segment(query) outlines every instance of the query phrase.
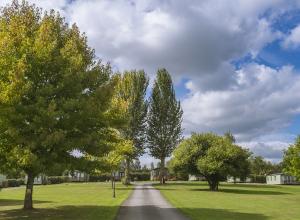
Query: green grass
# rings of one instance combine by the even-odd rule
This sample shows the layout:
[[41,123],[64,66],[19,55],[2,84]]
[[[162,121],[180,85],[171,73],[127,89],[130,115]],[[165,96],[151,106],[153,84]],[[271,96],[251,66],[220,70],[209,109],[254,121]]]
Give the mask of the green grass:
[[280,186],[241,184],[221,184],[219,192],[212,192],[208,190],[207,184],[198,182],[179,182],[177,183],[168,183],[164,186],[156,185],[154,186],[159,189],[165,198],[175,207],[179,209],[193,220],[276,220],[300,220],[300,186]]
[[100,219],[107,220],[114,219],[121,203],[128,197],[131,191],[132,187],[127,187],[117,183],[117,198],[112,198],[112,191],[110,183],[75,183],[71,184],[65,184],[41,186],[34,186],[34,211],[23,211],[22,209],[25,187],[1,189],[0,194],[0,219],[7,219],[11,220],[20,219],[26,219],[35,220],[39,219],[48,220],[63,220],[68,219],[77,220],[102,220]]

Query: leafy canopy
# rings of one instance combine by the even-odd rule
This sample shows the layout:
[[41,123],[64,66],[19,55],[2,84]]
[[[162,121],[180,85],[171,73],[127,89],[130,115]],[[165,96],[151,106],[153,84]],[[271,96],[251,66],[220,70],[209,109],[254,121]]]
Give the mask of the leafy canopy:
[[284,171],[289,174],[297,177],[298,180],[300,180],[300,136],[298,136],[295,142],[295,144],[291,145],[290,146],[284,153],[283,163]]
[[217,189],[218,182],[227,177],[228,175],[236,177],[243,177],[247,175],[249,170],[248,158],[251,154],[249,152],[234,144],[229,138],[216,135],[217,134],[209,133],[199,134],[193,133],[191,137],[181,142],[175,150],[173,154],[172,164],[175,170],[180,171],[184,170],[189,173],[199,175],[203,175],[213,187],[212,191]]
[[87,44],[87,37],[80,32],[76,25],[69,27],[61,16],[53,11],[43,13],[40,9],[25,2],[14,1],[11,5],[2,9],[0,17],[0,154],[7,166],[18,167],[27,172],[35,175],[48,169],[54,164],[68,163],[74,159],[72,152],[76,150],[95,155],[102,155],[109,151],[108,140],[111,123],[107,108],[110,106],[114,83],[111,79],[111,70],[109,65],[104,65],[97,61],[94,52]]

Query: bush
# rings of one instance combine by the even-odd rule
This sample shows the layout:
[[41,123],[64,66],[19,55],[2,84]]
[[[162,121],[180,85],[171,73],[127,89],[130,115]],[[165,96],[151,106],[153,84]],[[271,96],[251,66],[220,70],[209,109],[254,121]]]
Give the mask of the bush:
[[149,181],[150,179],[150,172],[134,172],[132,173],[131,174],[131,179],[135,181]]
[[262,175],[252,175],[248,176],[250,177],[252,183],[266,183],[266,176]]
[[47,183],[50,184],[59,184],[67,182],[71,182],[69,181],[69,177],[63,176],[52,176],[47,178]]
[[1,186],[1,188],[7,188],[8,186],[8,182],[9,181],[6,180],[2,181]]
[[89,182],[101,182],[110,181],[111,177],[109,174],[101,174],[103,175],[91,176],[89,178]]
[[22,186],[20,185],[25,185],[25,180],[23,179],[19,179],[17,180],[19,185]]
[[19,181],[16,179],[10,179],[6,180],[7,182],[7,187],[19,187],[21,185]]

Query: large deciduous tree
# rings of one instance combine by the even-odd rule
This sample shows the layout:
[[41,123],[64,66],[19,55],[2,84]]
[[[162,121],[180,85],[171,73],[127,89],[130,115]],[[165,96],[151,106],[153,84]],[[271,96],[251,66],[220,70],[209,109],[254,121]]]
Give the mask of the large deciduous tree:
[[124,138],[133,142],[134,150],[127,154],[125,158],[125,184],[130,184],[130,164],[134,158],[135,160],[144,153],[145,146],[146,142],[146,125],[148,104],[145,98],[146,92],[148,85],[149,81],[144,71],[126,71],[122,74],[119,74],[114,77],[117,79],[117,85],[115,91],[115,97],[121,102],[125,103],[127,108],[124,113],[127,120],[127,124],[120,129],[121,132]]
[[234,144],[231,140],[226,137],[219,136],[212,133],[200,134],[193,133],[191,137],[181,142],[174,152],[172,161],[174,169],[178,171],[184,171],[192,174],[204,176],[207,180],[212,191],[218,190],[218,186],[220,181],[229,175],[234,177],[247,175],[248,166],[248,157],[251,155],[248,151]]
[[76,25],[70,26],[66,24],[61,16],[53,11],[44,13],[38,8],[25,2],[13,1],[12,5],[2,8],[0,16],[0,147],[1,158],[7,167],[17,167],[23,170],[28,176],[24,204],[24,209],[32,209],[32,198],[34,177],[40,173],[50,170],[53,165],[62,164],[67,164],[75,158],[72,153],[75,150],[95,155],[105,153],[107,148],[100,148],[110,132],[107,111],[111,101],[113,86],[110,67],[97,62],[93,50],[88,46],[86,36],[81,34]]
[[300,180],[300,136],[298,136],[295,142],[295,144],[289,146],[289,147],[284,153],[283,163],[284,171],[285,172],[296,177],[297,177],[298,180]]
[[180,102],[176,100],[175,92],[173,86],[172,80],[170,75],[166,69],[159,69],[157,73],[156,79],[154,83],[152,94],[150,98],[148,118],[148,128],[147,135],[148,145],[151,156],[160,160],[160,172],[159,177],[161,185],[165,183],[165,159],[170,156],[175,147],[181,139],[182,133],[181,122],[182,124],[182,116],[183,112],[181,108]]

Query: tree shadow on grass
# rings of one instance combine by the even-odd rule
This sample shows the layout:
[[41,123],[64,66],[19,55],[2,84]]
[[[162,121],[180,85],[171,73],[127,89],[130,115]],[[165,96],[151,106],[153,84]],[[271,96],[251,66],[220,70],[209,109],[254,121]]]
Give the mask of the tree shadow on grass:
[[[5,210],[0,212],[0,219],[3,220],[72,220],[111,220],[115,219],[118,210],[118,206],[60,206],[55,208],[35,209],[30,211],[26,211],[17,209],[11,210]],[[154,206],[144,205],[146,206],[129,206],[121,207],[116,218],[118,220],[126,219],[135,220],[153,220],[168,219],[172,220],[174,219],[187,220],[188,218],[184,216],[176,208],[161,208]],[[200,208],[181,208],[182,212],[193,219],[206,220],[254,220],[268,220],[268,217],[262,214],[252,213],[242,213],[231,210]]]
[[27,210],[17,209],[0,211],[0,219],[3,220],[44,220],[102,220],[100,219],[107,220],[113,220],[118,210],[118,206],[57,206],[59,207],[47,208],[39,208],[31,210]]
[[[236,194],[240,194],[257,195],[282,195],[291,194],[289,193],[277,191],[272,191],[258,190],[254,190],[238,189],[234,189],[220,188],[217,192],[229,193]],[[197,189],[193,188],[195,189],[189,189],[189,191],[201,191],[212,192],[208,189]]]
[[[0,199],[0,206],[12,206],[23,205],[24,201],[25,200],[21,200],[7,199]],[[34,204],[47,203],[53,203],[50,201],[44,201],[34,200]]]
[[269,217],[262,214],[254,213],[247,213],[237,212],[233,210],[218,209],[208,208],[197,208],[199,209],[191,208],[181,208],[181,211],[191,217],[193,219],[198,220],[254,220],[252,219],[259,220],[267,220],[270,218]]
[[230,183],[222,183],[219,185],[226,187],[232,187],[249,188],[273,188],[271,189],[278,188],[278,189],[283,187],[279,185],[274,185],[260,184],[238,183],[234,184]]

